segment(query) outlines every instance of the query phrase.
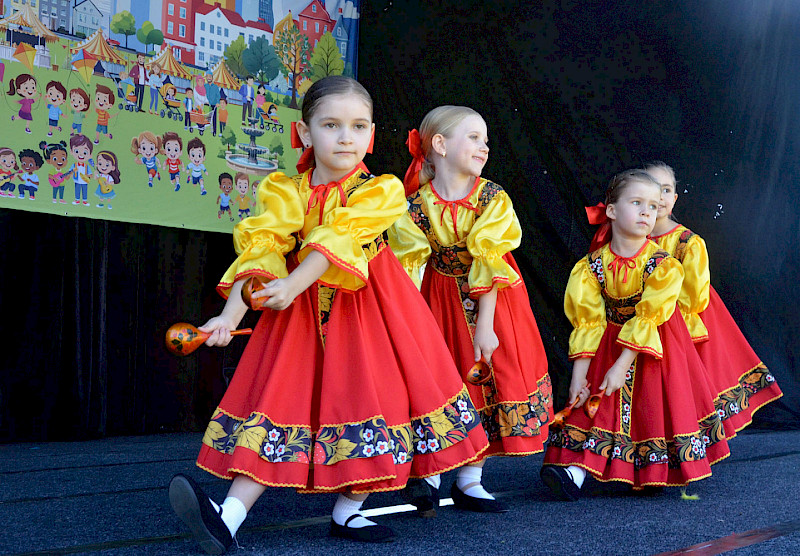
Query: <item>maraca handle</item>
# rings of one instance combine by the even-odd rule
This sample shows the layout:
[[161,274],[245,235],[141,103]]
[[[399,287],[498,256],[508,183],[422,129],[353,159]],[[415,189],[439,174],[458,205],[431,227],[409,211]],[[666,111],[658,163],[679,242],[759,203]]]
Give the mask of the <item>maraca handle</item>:
[[253,330],[250,328],[246,328],[244,329],[240,329],[232,331],[231,332],[231,336],[242,335],[248,335],[252,334]]

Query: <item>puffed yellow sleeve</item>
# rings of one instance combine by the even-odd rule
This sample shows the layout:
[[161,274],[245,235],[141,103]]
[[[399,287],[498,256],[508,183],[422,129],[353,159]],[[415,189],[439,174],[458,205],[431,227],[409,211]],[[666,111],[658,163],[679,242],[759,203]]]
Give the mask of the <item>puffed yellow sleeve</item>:
[[648,353],[658,359],[663,358],[663,351],[658,327],[669,319],[675,310],[683,279],[683,269],[680,262],[676,259],[670,257],[663,260],[646,280],[641,299],[635,306],[635,315],[627,322],[623,326],[617,339],[618,343],[635,351]]
[[565,313],[573,328],[569,338],[569,359],[585,358],[594,356],[607,326],[604,301],[602,297],[599,283],[590,269],[586,257],[575,265],[570,275],[565,294],[564,307]]
[[295,182],[290,178],[281,173],[273,173],[261,182],[257,191],[258,203],[259,207],[269,207],[258,215],[247,218],[235,226],[233,234],[234,246],[238,257],[228,269],[217,286],[217,291],[226,299],[235,281],[255,275],[273,279],[287,277],[285,255],[294,248],[296,241],[293,234],[302,228],[304,217],[304,210]]
[[312,229],[303,242],[299,256],[301,261],[312,249],[321,252],[332,263],[330,267],[319,279],[322,283],[338,288],[354,291],[363,287],[368,279],[368,260],[363,247],[385,231],[406,212],[406,202],[402,182],[393,175],[383,175],[371,179],[354,190],[347,200],[346,206],[338,207],[326,213],[322,224]]
[[471,296],[480,295],[491,290],[494,285],[498,284],[499,288],[516,286],[521,283],[521,278],[517,273],[502,257],[520,245],[521,237],[521,228],[509,197],[504,191],[500,191],[492,199],[474,223],[466,239],[466,246],[473,259],[468,278]]
[[413,221],[407,210],[388,230],[389,245],[414,283],[419,288],[421,284],[420,270],[427,262],[431,254],[430,244],[424,233]]
[[682,262],[684,273],[683,286],[678,300],[678,304],[691,336],[694,342],[700,342],[708,339],[708,331],[699,314],[707,308],[709,301],[710,276],[708,254],[704,240],[699,236],[695,235],[689,240]]

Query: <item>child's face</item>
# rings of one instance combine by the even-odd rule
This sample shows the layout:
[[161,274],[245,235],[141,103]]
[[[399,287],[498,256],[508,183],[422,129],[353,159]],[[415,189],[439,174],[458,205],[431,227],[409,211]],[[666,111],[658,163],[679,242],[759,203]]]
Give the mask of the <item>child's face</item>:
[[178,159],[181,153],[181,147],[177,140],[170,140],[165,143],[164,148],[165,154],[167,158],[173,160]]
[[177,92],[175,88],[169,88],[167,92],[167,95],[171,96],[175,96],[176,92]]
[[196,147],[189,150],[189,157],[191,161],[196,164],[199,164],[203,162],[205,156],[202,148]]
[[439,163],[447,165],[462,175],[479,177],[487,161],[489,152],[487,127],[485,121],[478,115],[469,115],[462,120],[442,142],[446,158]]
[[225,99],[221,99],[219,102],[219,106],[222,108],[225,108],[227,104],[227,102]]
[[73,156],[77,161],[82,162],[89,159],[91,152],[87,145],[79,145],[78,146],[72,147],[71,150]]
[[139,148],[139,153],[145,157],[150,158],[156,154],[157,150],[156,145],[152,142],[151,142],[146,139],[142,139]]
[[258,198],[257,197],[258,182],[254,182],[251,186],[251,192],[254,199]]
[[0,164],[4,168],[8,170],[13,169],[16,163],[16,156],[12,153],[8,153],[0,156]]
[[29,79],[20,86],[18,90],[20,95],[25,96],[23,97],[29,98],[33,97],[36,93],[36,83],[33,79]]
[[249,190],[249,180],[245,179],[239,179],[236,183],[236,189],[238,193],[242,196],[246,195]]
[[661,194],[657,217],[659,221],[671,215],[678,196],[676,190],[676,186],[674,178],[668,170],[658,167],[647,168],[647,172],[661,184]]
[[25,157],[21,157],[20,162],[21,167],[28,173],[36,170],[40,167],[36,163],[36,161],[31,157]]
[[65,100],[64,96],[56,87],[51,87],[47,92],[47,96],[49,103],[58,106],[62,104]]
[[331,95],[321,99],[309,123],[299,121],[298,128],[304,141],[311,144],[314,148],[316,164],[318,168],[323,168],[333,176],[342,176],[356,167],[363,159],[369,144],[374,126],[369,108],[363,100],[353,95]]
[[97,167],[99,173],[107,174],[114,170],[115,168],[113,161],[108,158],[104,156],[103,157],[99,157],[96,163]]
[[230,194],[233,188],[232,179],[228,178],[222,178],[220,185],[220,189],[226,193],[224,194]]
[[612,221],[613,235],[620,235],[629,239],[644,238],[652,232],[656,220],[660,199],[660,189],[654,183],[637,181],[627,185],[616,202],[608,205],[606,211],[607,215]]
[[73,93],[70,97],[71,104],[74,109],[81,111],[86,107],[86,105],[83,97],[77,93]]
[[97,107],[101,109],[109,105],[109,95],[101,92],[97,92],[95,98],[95,102]]
[[67,161],[67,154],[65,151],[56,149],[52,152],[47,160],[47,162],[54,166],[57,169],[62,169],[66,165]]

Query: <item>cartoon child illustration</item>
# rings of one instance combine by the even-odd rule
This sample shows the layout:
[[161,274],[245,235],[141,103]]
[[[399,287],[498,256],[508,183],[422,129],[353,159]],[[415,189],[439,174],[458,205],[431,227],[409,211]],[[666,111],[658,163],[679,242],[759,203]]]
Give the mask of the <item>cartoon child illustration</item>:
[[157,177],[159,181],[162,179],[158,170],[162,166],[157,156],[159,154],[164,154],[162,146],[162,138],[149,131],[144,131],[132,139],[131,148],[131,152],[141,156],[136,158],[136,163],[145,165],[148,173],[149,187],[153,187],[153,178]]
[[189,131],[191,124],[190,114],[194,107],[194,94],[192,88],[188,87],[185,92],[185,97],[183,101],[184,111],[184,129]]
[[19,198],[24,200],[26,190],[30,200],[35,200],[35,195],[39,187],[39,178],[35,173],[43,164],[43,159],[39,153],[31,149],[26,148],[19,152],[19,160],[24,172],[19,175],[22,181],[19,186]]
[[252,182],[251,187],[252,200],[251,205],[255,215],[255,209],[257,202],[257,193],[258,187],[261,181],[257,179]]
[[114,185],[120,183],[120,171],[117,156],[113,153],[109,151],[99,151],[97,155],[96,169],[97,169],[98,186],[95,192],[100,201],[96,206],[103,207],[105,202],[108,209],[112,209],[111,201],[116,195],[114,189]]
[[225,172],[219,175],[219,183],[221,192],[216,202],[219,204],[218,219],[221,219],[222,215],[227,212],[231,222],[234,222],[230,206],[230,194],[233,188],[233,179],[229,173]]
[[248,195],[250,188],[249,178],[247,174],[242,172],[237,172],[235,176],[235,188],[240,195],[237,199],[238,205],[238,214],[241,221],[246,217],[250,216],[251,200],[250,196]]
[[186,166],[190,173],[187,177],[187,186],[190,182],[194,185],[200,185],[202,196],[207,194],[204,184],[203,173],[208,176],[208,172],[204,164],[206,153],[206,148],[203,142],[198,138],[192,138],[187,145],[187,151],[191,162]]
[[12,182],[16,176],[19,169],[16,158],[16,155],[12,149],[3,146],[0,150],[0,195],[13,198],[16,185]]
[[227,125],[228,117],[227,99],[221,98],[217,107],[217,114],[219,126],[220,135]]
[[69,95],[70,97],[71,110],[70,111],[73,117],[72,130],[70,135],[79,134],[82,132],[82,126],[85,114],[89,109],[90,105],[90,99],[86,91],[81,88],[70,89]]
[[62,131],[59,120],[63,113],[60,107],[66,100],[67,94],[66,88],[59,81],[50,81],[46,86],[45,95],[48,102],[47,106],[48,110],[49,128],[48,136],[52,136],[55,129]]
[[115,96],[111,89],[106,86],[98,84],[96,87],[95,102],[97,117],[96,138],[94,143],[99,144],[99,138],[101,133],[106,135],[111,140],[113,135],[108,132],[109,119],[115,116],[110,114],[107,109],[113,105],[115,101]]
[[180,188],[180,169],[183,163],[180,157],[182,153],[183,145],[182,140],[179,135],[175,132],[170,131],[165,133],[162,138],[163,142],[163,148],[166,158],[165,163],[169,173],[170,181],[175,187],[176,193]]
[[[18,117],[28,122],[32,121],[32,104],[41,97],[41,93],[37,93],[37,81],[31,74],[21,74],[10,81],[8,95],[13,96],[17,94],[23,97],[17,101],[21,106],[18,113]],[[26,123],[25,131],[31,134],[30,123]],[[15,115],[11,115],[11,121],[15,119]]]
[[48,143],[45,141],[39,142],[39,148],[43,151],[44,157],[44,161],[51,165],[56,169],[56,174],[48,174],[48,181],[53,189],[53,197],[52,202],[65,204],[64,195],[65,188],[64,183],[71,175],[69,172],[62,172],[67,163],[67,150],[65,141],[62,140],[56,143]]
[[177,90],[175,86],[171,84],[169,84],[166,88],[165,95],[165,99],[168,100],[172,101],[176,101]]
[[92,142],[89,138],[82,134],[76,134],[70,138],[69,144],[70,150],[75,162],[70,168],[70,173],[73,180],[75,193],[75,199],[71,204],[89,206],[88,198],[88,185],[93,173],[94,161],[91,157],[93,147]]

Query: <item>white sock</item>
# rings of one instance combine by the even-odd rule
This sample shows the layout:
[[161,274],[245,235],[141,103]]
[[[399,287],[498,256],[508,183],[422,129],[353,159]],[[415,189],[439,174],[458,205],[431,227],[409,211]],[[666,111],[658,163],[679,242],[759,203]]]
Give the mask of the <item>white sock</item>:
[[[470,466],[465,466],[460,468],[457,474],[456,485],[464,494],[475,498],[495,500],[495,498],[485,490],[480,483],[482,475],[482,467]],[[477,483],[472,486],[466,487],[472,483]]]
[[587,473],[584,469],[576,466],[567,466],[566,470],[572,480],[578,488],[581,488]]
[[247,510],[242,502],[237,498],[228,496],[224,501],[221,507],[222,512],[221,516],[222,520],[231,532],[231,536],[234,537],[239,528],[247,516]]
[[[347,519],[360,511],[363,501],[352,500],[343,494],[339,494],[332,513],[332,519],[339,525],[344,526]],[[376,525],[376,523],[360,516],[351,520],[347,525],[349,528],[361,528],[367,526]]]
[[441,476],[439,475],[432,475],[434,476],[427,477],[424,479],[429,485],[435,489],[439,490],[441,483]]

